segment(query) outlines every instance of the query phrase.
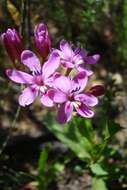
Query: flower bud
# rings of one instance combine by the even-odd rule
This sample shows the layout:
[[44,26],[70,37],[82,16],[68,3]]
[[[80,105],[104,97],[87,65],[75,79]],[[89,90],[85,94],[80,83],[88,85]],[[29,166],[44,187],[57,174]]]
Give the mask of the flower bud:
[[10,29],[10,28],[4,33],[3,33],[1,37],[7,52],[11,59],[14,64],[16,60],[20,61],[20,57],[23,50],[23,46],[22,42],[21,37],[18,32],[14,29]]
[[46,25],[42,23],[38,24],[35,28],[34,34],[35,44],[37,49],[42,57],[45,59],[48,55],[50,51],[51,45],[51,40],[49,35],[48,30]]
[[103,95],[105,92],[105,87],[102,85],[96,85],[94,86],[89,89],[89,93],[97,97]]

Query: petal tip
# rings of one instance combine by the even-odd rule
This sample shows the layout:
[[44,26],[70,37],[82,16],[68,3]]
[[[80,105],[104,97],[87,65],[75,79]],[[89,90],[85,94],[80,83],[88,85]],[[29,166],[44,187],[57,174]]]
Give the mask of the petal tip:
[[58,52],[57,51],[53,51],[52,53],[52,57],[53,56],[57,57],[55,58],[60,57]]
[[21,54],[21,60],[25,59],[32,55],[33,54],[32,51],[28,50],[24,50]]
[[93,58],[97,61],[95,62],[99,61],[100,57],[100,55],[99,54],[95,54],[94,56],[93,54]]
[[11,76],[13,71],[11,70],[13,69],[7,69],[5,72],[7,76]]

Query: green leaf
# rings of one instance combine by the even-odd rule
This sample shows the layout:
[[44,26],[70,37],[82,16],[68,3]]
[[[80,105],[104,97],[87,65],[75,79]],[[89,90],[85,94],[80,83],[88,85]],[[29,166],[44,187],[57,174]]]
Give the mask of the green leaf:
[[100,165],[102,164],[96,163],[94,164],[93,164],[90,166],[91,170],[93,173],[94,174],[98,176],[101,176],[108,175],[108,172]]
[[57,162],[56,162],[53,167],[55,171],[55,173],[62,173],[64,169],[64,164]]
[[113,136],[118,132],[123,129],[119,124],[114,122],[115,121],[108,121],[106,127],[106,138],[109,138]]
[[45,172],[46,163],[48,158],[48,151],[46,147],[43,151],[42,149],[42,152],[41,152],[38,164],[38,168],[39,176],[43,176]]
[[101,178],[93,178],[93,186],[92,190],[108,190],[106,186],[105,181]]
[[83,126],[79,126],[78,128],[76,121],[73,122],[73,121],[68,124],[62,125],[62,126],[58,123],[50,116],[48,116],[48,117],[45,121],[45,123],[49,130],[61,141],[65,144],[81,159],[87,161],[91,159],[91,155],[93,147],[93,142],[92,144],[88,138],[81,132],[80,127],[84,127]]
[[75,126],[79,126],[80,133],[82,133],[82,135],[86,137],[89,141],[93,142],[94,131],[92,125],[92,123],[90,119],[86,119],[78,117],[74,118],[73,120],[75,124]]
[[112,121],[110,121],[108,122],[109,126],[109,132],[111,137],[121,130],[124,128],[120,126],[121,125]]
[[38,186],[39,190],[43,189],[44,190],[48,189],[47,188],[48,182],[48,180],[46,180],[46,167],[48,156],[48,151],[49,147],[45,147],[44,151],[43,149],[40,155],[39,161],[38,164],[38,178],[37,176]]
[[107,140],[113,136],[118,132],[123,129],[121,126],[113,121],[107,121],[105,125],[105,133],[104,131],[105,135],[105,140]]

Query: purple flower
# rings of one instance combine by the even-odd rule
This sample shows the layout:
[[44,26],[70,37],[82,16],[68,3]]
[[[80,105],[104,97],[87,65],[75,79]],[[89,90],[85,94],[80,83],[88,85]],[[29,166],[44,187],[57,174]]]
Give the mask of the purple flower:
[[49,92],[49,96],[53,101],[55,103],[61,104],[60,105],[58,112],[58,120],[61,124],[66,122],[70,121],[71,117],[72,117],[73,111],[75,111],[81,116],[86,118],[90,118],[93,117],[94,113],[91,108],[91,107],[95,106],[98,102],[97,98],[93,95],[89,93],[84,93],[83,91],[86,85],[88,80],[88,76],[87,76],[85,71],[81,71],[75,76],[73,80],[72,80],[68,77],[62,76],[58,76],[54,81],[54,89],[50,89]]
[[3,33],[1,37],[4,44],[7,52],[11,59],[14,64],[16,60],[20,61],[20,57],[23,50],[23,46],[22,42],[21,37],[18,32],[14,29],[9,29],[4,33]]
[[50,51],[51,47],[51,40],[48,32],[47,27],[44,23],[39,23],[41,24],[38,24],[35,28],[34,34],[35,42],[36,47],[43,58],[45,59],[48,55]]
[[25,66],[26,65],[29,68],[32,73],[33,74],[29,74],[25,72],[24,72],[14,69],[7,69],[6,73],[9,78],[13,81],[17,83],[24,84],[28,86],[23,90],[21,95],[19,97],[19,103],[21,106],[25,106],[30,104],[39,96],[40,96],[42,104],[47,105],[45,106],[52,107],[53,105],[53,101],[49,98],[48,93],[48,87],[52,87],[53,74],[59,66],[60,62],[60,59],[58,53],[54,52],[50,55],[48,61],[44,63],[44,64],[42,67],[39,60],[35,54],[31,51],[27,50],[24,50],[21,55],[21,60]]
[[59,55],[60,53],[61,60],[61,64],[65,67],[72,69],[75,68],[79,71],[81,71],[85,70],[88,76],[92,74],[93,72],[90,70],[86,68],[86,64],[94,64],[99,60],[100,56],[97,54],[90,56],[88,56],[88,54],[86,50],[79,48],[77,48],[73,50],[69,43],[67,41],[63,40],[60,43],[60,50],[58,50]]

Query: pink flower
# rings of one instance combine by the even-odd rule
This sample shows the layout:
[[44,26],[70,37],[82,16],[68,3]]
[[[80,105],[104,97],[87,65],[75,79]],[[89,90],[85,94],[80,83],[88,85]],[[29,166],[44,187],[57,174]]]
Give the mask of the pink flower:
[[61,63],[64,67],[72,69],[75,68],[79,71],[84,71],[82,70],[86,71],[86,72],[88,76],[92,74],[93,72],[90,70],[86,68],[86,64],[94,64],[99,60],[100,56],[97,54],[90,56],[88,56],[88,54],[86,50],[79,48],[77,48],[73,50],[69,43],[67,41],[63,40],[60,43],[60,50],[57,50],[61,58]]
[[36,47],[43,58],[45,59],[48,55],[50,51],[51,47],[51,42],[50,37],[48,32],[47,27],[44,23],[39,23],[41,24],[38,24],[35,28],[34,34],[35,42]]
[[50,89],[49,92],[49,96],[53,101],[55,103],[61,104],[60,105],[58,112],[58,120],[61,124],[69,121],[72,117],[73,111],[75,111],[81,116],[86,118],[90,118],[94,116],[94,112],[92,111],[91,107],[95,106],[98,102],[97,98],[93,95],[89,93],[84,93],[83,91],[87,83],[88,79],[87,75],[85,71],[81,71],[83,72],[80,72],[75,76],[73,80],[72,80],[68,77],[62,76],[58,76],[54,81],[54,89]]
[[42,67],[40,63],[40,62],[36,55],[31,51],[27,50],[24,50],[21,55],[21,60],[25,66],[26,65],[29,68],[32,73],[33,74],[29,74],[25,72],[24,72],[14,69],[7,69],[6,72],[7,76],[13,81],[17,83],[24,84],[28,86],[23,90],[21,95],[19,97],[19,103],[21,106],[25,106],[30,104],[39,96],[41,99],[42,104],[45,104],[45,101],[47,106],[52,107],[53,105],[53,101],[50,99],[49,98],[46,93],[48,93],[48,87],[51,87],[52,85],[53,75],[56,70],[59,66],[60,62],[60,59],[58,53],[54,52],[51,54],[47,62],[46,61]]
[[1,34],[3,35],[1,36],[7,52],[11,59],[14,64],[16,60],[20,61],[20,57],[23,50],[23,46],[22,42],[21,37],[18,32],[14,29],[8,29],[5,33]]

